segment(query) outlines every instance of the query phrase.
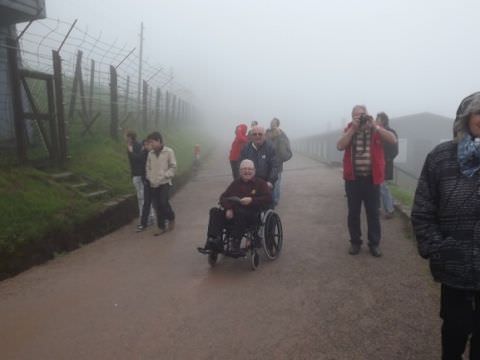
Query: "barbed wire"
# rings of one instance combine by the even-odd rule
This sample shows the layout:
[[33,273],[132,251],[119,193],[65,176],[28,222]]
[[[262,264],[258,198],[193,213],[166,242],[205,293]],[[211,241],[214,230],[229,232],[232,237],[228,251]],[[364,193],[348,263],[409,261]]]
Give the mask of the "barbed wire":
[[[89,34],[88,27],[84,30],[80,25],[76,25],[62,49],[62,54],[65,70],[68,75],[74,74],[78,50],[82,51],[86,60],[95,60],[96,72],[102,72],[101,68],[105,68],[102,73],[108,75],[110,65],[115,66],[127,56],[133,47],[125,43],[121,46],[117,45],[118,39],[113,42],[108,42],[102,39],[104,33],[100,32],[97,36]],[[21,39],[23,57],[30,67],[36,64],[41,70],[52,69],[48,64],[51,54],[51,50],[59,47],[72,23],[59,19],[48,18],[36,21],[32,25],[23,35]],[[172,93],[179,91],[188,95],[191,91],[183,91],[187,88],[178,82],[173,76],[165,71],[163,66],[151,64],[148,60],[142,60],[142,80],[149,79],[149,83],[154,87],[166,88]],[[137,53],[132,53],[119,69],[124,79],[128,76],[132,85],[138,83],[138,67],[140,59]],[[84,62],[81,67],[86,70],[88,69]]]
[[[159,117],[168,121],[169,116],[179,117],[186,112],[184,101],[192,98],[192,92],[177,80],[169,68],[153,61],[147,55],[142,61],[142,74],[138,74],[141,59],[135,46],[117,39],[109,42],[102,31],[95,35],[81,24],[66,21],[59,19],[48,18],[34,21],[31,25],[19,31],[19,48],[11,47],[5,43],[0,43],[0,48],[19,51],[21,68],[48,74],[53,74],[52,50],[57,50],[61,48],[63,91],[66,115],[70,124],[88,123],[101,112],[108,119],[112,104],[117,105],[122,127],[141,122],[145,115],[149,121],[158,121]],[[33,105],[24,99],[25,112],[32,113],[32,105],[41,113],[48,113],[48,103],[45,99],[47,90],[44,81],[31,78],[26,78]],[[2,116],[11,117],[12,108],[11,101],[11,91],[6,87],[0,94],[0,107],[6,111]],[[33,137],[39,135],[41,125],[38,121],[26,120],[31,141],[36,142]],[[112,76],[112,66],[115,70],[117,78],[117,99],[112,98],[111,86]],[[12,133],[13,126],[10,122],[6,131]],[[148,85],[144,89],[144,82]]]

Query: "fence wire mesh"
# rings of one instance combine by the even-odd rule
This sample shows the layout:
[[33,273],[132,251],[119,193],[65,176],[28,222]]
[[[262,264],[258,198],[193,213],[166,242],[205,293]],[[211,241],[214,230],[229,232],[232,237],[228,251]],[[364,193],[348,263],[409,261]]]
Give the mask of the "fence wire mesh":
[[[52,50],[59,50],[62,61],[62,88],[66,123],[69,143],[81,141],[83,137],[98,135],[108,136],[128,128],[147,131],[173,126],[181,126],[190,120],[190,91],[175,80],[172,74],[163,67],[141,59],[135,46],[118,40],[108,41],[102,32],[98,34],[92,34],[78,22],[72,23],[56,19],[47,18],[35,21],[23,32],[25,25],[19,27],[18,33],[22,33],[18,43],[19,68],[53,75]],[[0,28],[0,144],[15,143],[14,112],[12,106],[11,79],[9,82],[7,55],[9,47],[6,41],[9,31]],[[25,125],[29,156],[45,157],[48,149],[47,143],[54,139],[47,139],[39,119],[25,119]],[[49,111],[47,94],[45,81],[27,78],[25,82],[31,95],[30,97],[22,90],[24,112],[28,113],[32,112],[30,101],[34,101],[37,111],[43,114]],[[114,125],[116,129],[112,130],[112,110],[115,106],[118,111],[118,119]],[[14,31],[10,31],[10,35],[17,36]],[[43,124],[47,129],[49,124]]]

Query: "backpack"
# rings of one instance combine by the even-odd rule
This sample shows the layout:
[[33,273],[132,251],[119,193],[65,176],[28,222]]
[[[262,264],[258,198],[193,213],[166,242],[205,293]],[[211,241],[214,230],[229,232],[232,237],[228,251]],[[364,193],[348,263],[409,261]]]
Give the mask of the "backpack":
[[[391,160],[392,160],[398,155],[399,151],[398,141],[395,144],[389,144],[391,143],[384,142],[384,154],[386,159]],[[386,129],[394,133],[396,138],[398,139],[398,137],[396,133],[393,129],[390,128]]]
[[277,149],[277,155],[282,162],[285,162],[291,159],[293,154],[290,148],[290,144],[288,138],[283,133],[282,137],[281,135],[277,141],[276,151]]

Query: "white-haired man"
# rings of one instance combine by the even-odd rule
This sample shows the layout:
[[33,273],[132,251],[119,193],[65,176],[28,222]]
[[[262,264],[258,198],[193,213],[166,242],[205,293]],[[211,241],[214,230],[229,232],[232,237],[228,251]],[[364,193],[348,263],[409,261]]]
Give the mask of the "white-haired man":
[[224,246],[220,243],[222,231],[227,223],[231,223],[232,251],[240,254],[240,243],[245,229],[258,221],[258,214],[271,205],[272,201],[271,189],[264,180],[255,176],[255,167],[253,161],[246,159],[241,162],[239,168],[240,177],[232,182],[220,197],[220,203],[223,209],[215,207],[210,210],[210,216],[207,234],[208,237],[205,249],[218,249],[219,246]]
[[272,189],[278,177],[279,167],[279,161],[274,146],[270,141],[266,141],[265,130],[262,126],[254,126],[252,133],[252,140],[244,146],[241,152],[240,159],[243,160],[248,159],[253,161],[256,171],[256,176],[265,180],[270,188]]

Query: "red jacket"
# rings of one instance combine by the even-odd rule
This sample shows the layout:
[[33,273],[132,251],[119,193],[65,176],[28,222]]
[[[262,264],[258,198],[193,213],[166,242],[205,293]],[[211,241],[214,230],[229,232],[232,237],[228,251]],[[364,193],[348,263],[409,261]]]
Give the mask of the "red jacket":
[[244,146],[248,141],[247,132],[247,125],[243,124],[241,124],[237,126],[235,134],[236,136],[232,144],[230,152],[229,159],[231,161],[237,161],[239,160],[241,151]]
[[[371,137],[370,150],[371,154],[371,158],[372,180],[375,185],[381,185],[384,181],[385,163],[383,146],[383,142],[378,132],[373,131]],[[353,150],[352,143],[350,143],[344,152],[343,163],[343,178],[346,180],[355,180],[354,168],[353,163]],[[349,123],[347,127],[344,131],[346,132],[349,127],[350,129],[351,123]]]

